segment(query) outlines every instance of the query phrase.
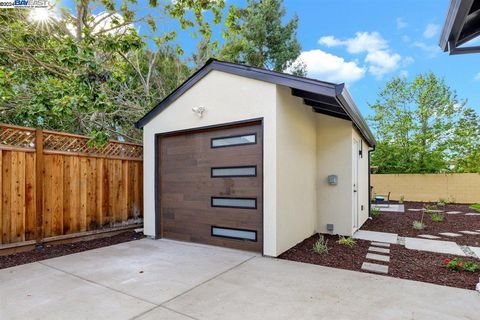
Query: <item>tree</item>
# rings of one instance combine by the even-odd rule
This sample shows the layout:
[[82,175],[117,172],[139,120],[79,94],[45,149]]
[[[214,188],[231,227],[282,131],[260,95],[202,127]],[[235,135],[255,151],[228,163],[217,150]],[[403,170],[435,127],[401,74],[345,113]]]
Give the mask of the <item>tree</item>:
[[[4,10],[0,12],[0,120],[20,125],[41,126],[51,129],[90,135],[96,141],[102,142],[112,135],[121,135],[132,140],[138,140],[142,134],[133,128],[133,122],[139,118],[156,102],[172,91],[191,71],[178,57],[182,52],[180,47],[171,45],[176,36],[176,32],[166,32],[160,36],[148,38],[139,34],[136,25],[149,26],[153,32],[165,16],[158,18],[148,15],[139,18],[129,6],[137,4],[135,0],[127,0],[120,3],[109,0],[77,0],[73,11],[62,8],[60,17],[51,16],[41,20],[31,18],[27,10]],[[182,28],[193,28],[202,35],[209,37],[211,33],[209,23],[203,17],[208,12],[213,12],[214,22],[220,21],[224,0],[208,1],[180,0],[169,2],[162,9],[156,0],[149,0],[150,8],[178,20]]]
[[466,107],[464,102],[459,101],[454,91],[446,85],[443,79],[439,78],[431,73],[418,75],[413,81],[409,82],[403,78],[395,78],[388,82],[385,87],[380,93],[377,102],[371,106],[375,113],[369,120],[374,128],[378,139],[378,145],[372,157],[372,164],[379,167],[378,173],[426,173],[443,172],[459,170],[475,170],[475,151],[478,155],[479,139],[478,117],[472,109]]
[[252,66],[265,68],[281,72],[292,68],[292,72],[299,75],[305,75],[305,69],[303,64],[294,64],[301,51],[301,47],[297,39],[296,34],[299,18],[295,16],[284,24],[282,22],[286,13],[282,0],[248,0],[248,4],[246,8],[239,8],[234,5],[230,6],[226,22],[227,30],[224,31],[225,44],[220,51],[220,57],[225,60],[240,63],[245,63]]

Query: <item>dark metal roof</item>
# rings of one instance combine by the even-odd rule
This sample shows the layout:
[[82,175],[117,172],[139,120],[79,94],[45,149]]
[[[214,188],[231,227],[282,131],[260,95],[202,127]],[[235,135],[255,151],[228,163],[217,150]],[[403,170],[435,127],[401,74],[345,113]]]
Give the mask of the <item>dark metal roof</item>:
[[480,53],[480,46],[460,47],[464,44],[480,35],[480,0],[451,0],[450,5],[442,32],[439,45],[446,52],[453,54]]
[[325,82],[254,67],[210,59],[204,66],[197,71],[181,85],[151,110],[135,124],[137,128],[142,128],[185,92],[205,76],[212,70],[216,70],[249,78],[285,86],[291,88],[292,95],[300,97],[304,99],[304,103],[312,107],[315,112],[321,113],[344,119],[351,120],[365,140],[373,147],[376,143],[375,138],[344,85]]

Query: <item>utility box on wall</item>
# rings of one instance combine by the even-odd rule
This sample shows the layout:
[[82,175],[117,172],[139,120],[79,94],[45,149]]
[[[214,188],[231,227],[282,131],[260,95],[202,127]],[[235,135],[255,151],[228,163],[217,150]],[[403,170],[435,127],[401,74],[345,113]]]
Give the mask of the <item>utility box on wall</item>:
[[338,176],[336,175],[329,175],[327,178],[328,184],[333,185],[337,185],[338,183]]

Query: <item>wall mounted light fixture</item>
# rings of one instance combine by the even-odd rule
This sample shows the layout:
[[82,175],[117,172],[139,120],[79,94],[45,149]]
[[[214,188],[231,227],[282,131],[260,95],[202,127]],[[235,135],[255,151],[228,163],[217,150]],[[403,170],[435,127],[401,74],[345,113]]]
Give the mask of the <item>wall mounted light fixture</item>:
[[203,114],[206,110],[207,109],[203,106],[196,106],[198,107],[194,107],[193,106],[192,111],[197,114],[199,118],[202,118],[203,116]]

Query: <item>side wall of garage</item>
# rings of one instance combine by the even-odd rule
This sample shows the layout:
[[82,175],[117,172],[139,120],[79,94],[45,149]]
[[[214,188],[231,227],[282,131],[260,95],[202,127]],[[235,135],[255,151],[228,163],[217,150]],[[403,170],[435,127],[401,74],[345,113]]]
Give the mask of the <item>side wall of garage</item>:
[[[146,235],[155,236],[155,134],[229,123],[260,118],[264,119],[264,219],[264,254],[273,256],[277,254],[276,223],[276,172],[276,109],[276,85],[217,71],[212,71],[198,82],[144,127],[144,231]],[[206,110],[202,118],[193,112],[192,107],[204,106]]]
[[316,187],[317,165],[317,138],[315,114],[310,106],[303,104],[303,99],[292,96],[289,88],[277,85],[277,219],[277,254],[280,254],[315,233],[317,221],[317,200]]
[[359,173],[358,177],[359,181],[359,186],[358,190],[359,194],[359,202],[358,206],[359,218],[359,228],[363,225],[368,218],[369,200],[369,183],[368,179],[369,173],[368,152],[369,148],[367,142],[359,135],[358,131],[352,128],[352,136],[359,141],[361,141],[362,151],[363,157],[359,157],[359,162],[358,167]]
[[[352,234],[352,164],[352,122],[345,120],[324,115],[317,114],[317,158],[318,174],[317,179],[318,185],[317,190],[318,212],[318,227],[317,231],[321,233],[329,233],[327,230],[327,224],[334,224],[333,234],[350,235]],[[338,185],[329,185],[326,178],[330,175],[338,175]]]

